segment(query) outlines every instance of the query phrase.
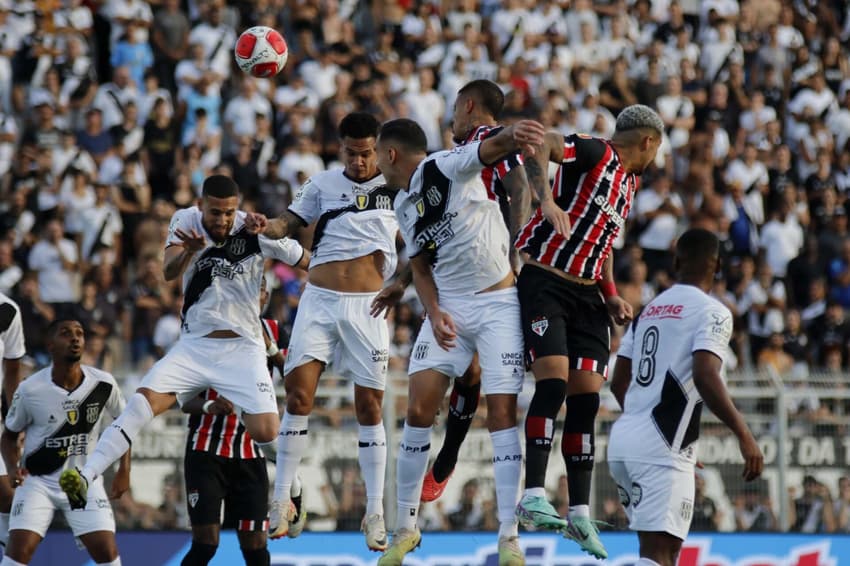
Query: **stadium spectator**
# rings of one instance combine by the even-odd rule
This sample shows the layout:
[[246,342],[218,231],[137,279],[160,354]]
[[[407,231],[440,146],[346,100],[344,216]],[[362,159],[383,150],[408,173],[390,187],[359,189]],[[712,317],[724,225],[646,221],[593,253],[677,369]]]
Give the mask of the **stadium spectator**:
[[794,499],[795,490],[789,490],[789,495],[792,499],[790,507],[791,530],[805,533],[834,532],[835,526],[834,508],[829,488],[820,482],[812,476],[808,475],[802,481],[803,493],[799,498]]

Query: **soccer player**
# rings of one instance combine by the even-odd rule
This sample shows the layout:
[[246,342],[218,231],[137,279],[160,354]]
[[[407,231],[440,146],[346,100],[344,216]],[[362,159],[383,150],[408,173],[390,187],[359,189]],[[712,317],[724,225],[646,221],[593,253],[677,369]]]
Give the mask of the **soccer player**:
[[394,207],[411,259],[414,284],[428,316],[413,347],[410,365],[409,403],[398,457],[397,472],[398,521],[391,545],[378,561],[379,566],[401,566],[404,556],[420,544],[421,535],[416,524],[434,418],[451,379],[467,370],[477,350],[488,407],[487,423],[494,449],[494,471],[499,522],[499,565],[518,566],[526,563],[518,544],[518,523],[513,511],[517,500],[522,456],[516,424],[516,399],[524,377],[519,305],[508,255],[509,235],[496,202],[489,199],[480,171],[525,144],[542,143],[544,130],[537,122],[521,121],[491,137],[426,156],[426,137],[420,126],[409,119],[398,119],[383,124],[377,144],[378,163],[390,187],[400,187]]
[[[548,186],[548,160],[560,163],[552,190],[556,204],[568,212],[570,227],[558,230],[539,208],[520,233],[515,245],[529,256],[516,283],[521,307],[526,356],[536,381],[535,391],[525,419],[526,463],[525,491],[516,512],[526,526],[561,530],[597,559],[608,556],[588,513],[594,455],[594,422],[599,406],[599,392],[607,373],[610,345],[610,318],[621,325],[632,318],[631,307],[617,295],[613,277],[611,246],[625,223],[640,176],[654,159],[665,127],[662,120],[651,108],[633,104],[619,114],[611,141],[578,134],[547,133],[545,142],[524,165],[531,187]],[[553,433],[553,424],[566,398],[567,409],[561,450],[566,463],[570,505],[566,522],[545,498],[544,482]]]
[[[90,446],[103,426],[103,414],[107,413],[114,419],[122,412],[124,402],[114,377],[108,373],[80,363],[85,344],[84,329],[78,321],[62,319],[51,323],[47,331],[47,347],[53,364],[37,372],[21,383],[14,396],[0,441],[0,453],[17,486],[15,491],[10,520],[10,537],[1,566],[19,566],[28,564],[47,531],[57,510],[63,513],[73,533],[84,545],[96,564],[114,566],[121,564],[115,539],[115,523],[102,478],[93,479],[88,490],[88,504],[74,512],[68,498],[59,490],[60,472],[82,465],[86,461]],[[130,486],[130,451],[126,449],[112,483],[109,498],[119,498]],[[19,458],[18,439],[25,432],[23,459]]]
[[636,566],[674,566],[691,523],[695,493],[695,464],[701,412],[703,403],[736,435],[744,462],[743,478],[749,482],[760,476],[763,468],[763,457],[754,437],[728,395],[720,372],[733,329],[732,312],[709,295],[720,264],[720,248],[717,236],[703,229],[691,229],[681,236],[676,245],[676,267],[679,277],[678,283],[652,300],[629,326],[623,338],[613,373],[611,389],[624,412],[613,425],[608,446],[608,462],[632,530],[637,531],[640,545],[640,559]]
[[231,178],[215,174],[203,181],[201,205],[176,211],[172,219],[166,243],[163,271],[167,281],[182,276],[184,296],[182,332],[179,341],[150,370],[116,422],[104,432],[82,470],[66,469],[59,481],[74,508],[85,506],[87,487],[127,450],[143,426],[173,405],[178,395],[185,396],[213,388],[233,403],[248,433],[260,445],[272,446],[280,423],[274,389],[266,364],[266,350],[261,329],[258,297],[266,259],[276,259],[298,267],[306,266],[309,256],[296,241],[285,239],[273,240],[252,231],[246,223],[247,214],[238,210],[239,188]]
[[[423,482],[421,500],[425,502],[434,501],[442,495],[456,464],[460,448],[468,432],[479,403],[480,385],[480,368],[475,360],[463,376],[454,380],[446,423],[445,440]],[[459,90],[453,110],[452,130],[454,143],[461,145],[484,139],[501,131],[503,127],[498,125],[497,119],[504,105],[504,95],[500,87],[491,81],[482,79],[469,82]],[[489,198],[497,202],[512,238],[529,218],[530,195],[520,152],[514,152],[498,162],[481,170],[481,177]],[[375,316],[399,301],[410,277],[400,277],[398,283],[379,294]],[[538,197],[546,214],[565,215],[554,203],[551,191],[545,184]],[[511,265],[515,272],[519,272],[520,264],[517,249],[511,245],[510,251]]]
[[[26,353],[20,309],[16,303],[4,294],[0,293],[0,357],[2,357],[2,372],[0,376],[2,380],[2,398],[0,398],[0,412],[5,420],[7,411],[20,380],[21,360]],[[0,457],[0,545],[5,547],[8,537],[9,514],[14,493],[4,462]]]
[[[184,471],[186,486],[189,519],[192,526],[192,544],[180,566],[206,566],[216,553],[219,542],[222,503],[225,503],[224,528],[235,528],[246,566],[266,566],[271,562],[267,546],[268,489],[269,485],[265,458],[234,412],[234,404],[211,388],[187,400],[179,399],[183,412],[190,414]],[[270,373],[273,367],[282,367],[286,342],[279,343],[280,331],[276,321],[262,318],[264,338]],[[295,491],[293,499],[299,512],[297,526],[290,530],[290,536],[298,536],[306,521],[306,514],[301,505],[301,483],[292,486]],[[260,313],[268,300],[266,281],[263,277],[260,293]]]
[[383,496],[386,462],[386,439],[381,410],[386,380],[389,342],[387,321],[370,317],[370,304],[387,279],[395,272],[397,262],[396,243],[398,227],[393,210],[394,191],[388,189],[376,165],[375,142],[380,124],[371,114],[356,112],[345,116],[339,126],[344,168],[321,172],[311,177],[299,190],[295,200],[281,217],[269,220],[263,228],[267,236],[280,237],[291,233],[298,227],[315,223],[308,282],[300,300],[285,367],[286,407],[280,429],[274,494],[270,514],[270,534],[273,539],[285,536],[296,513],[290,501],[290,487],[301,459],[308,448],[308,417],[312,410],[318,381],[327,364],[333,363],[337,372],[353,379],[356,417],[359,425],[358,454],[367,494],[367,508],[362,524],[368,548],[375,551],[385,550],[387,543],[383,514]]

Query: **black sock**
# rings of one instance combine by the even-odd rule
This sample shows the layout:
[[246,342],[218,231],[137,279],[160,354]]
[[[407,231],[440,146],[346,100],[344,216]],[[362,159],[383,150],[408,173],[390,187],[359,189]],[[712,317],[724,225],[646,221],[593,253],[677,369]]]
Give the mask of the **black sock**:
[[270,566],[270,555],[266,546],[262,548],[252,549],[240,548],[244,558],[246,566]]
[[535,391],[528,410],[525,426],[526,448],[526,470],[525,489],[531,488],[544,487],[549,454],[552,442],[554,422],[564,402],[567,385],[565,379],[555,378],[549,378],[538,381],[535,387]]
[[594,433],[594,423],[600,401],[598,392],[567,396],[567,410],[562,441],[562,453],[566,464],[570,506],[583,505],[589,505],[595,446]]
[[433,472],[436,482],[442,482],[451,474],[456,464],[460,448],[468,432],[478,406],[480,391],[480,382],[468,386],[455,380],[450,399],[449,413],[446,422],[446,433],[444,443],[433,464]]
[[193,541],[189,550],[181,562],[181,566],[207,566],[217,552],[217,545],[204,544]]

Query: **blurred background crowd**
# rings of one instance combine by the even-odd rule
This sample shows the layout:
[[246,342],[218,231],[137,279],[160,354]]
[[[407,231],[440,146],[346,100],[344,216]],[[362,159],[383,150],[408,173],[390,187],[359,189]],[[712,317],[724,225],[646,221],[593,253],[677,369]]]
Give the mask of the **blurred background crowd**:
[[[686,226],[701,226],[715,231],[724,242],[725,264],[713,292],[737,317],[729,368],[773,372],[794,389],[807,388],[812,375],[836,389],[846,389],[850,353],[850,58],[850,1],[841,0],[240,0],[0,0],[0,290],[21,305],[30,366],[47,364],[43,331],[55,316],[73,315],[85,322],[89,334],[85,362],[113,371],[131,392],[143,371],[175,342],[179,333],[180,290],[160,276],[163,242],[172,212],[195,202],[203,179],[212,172],[231,174],[244,192],[244,208],[278,215],[307,176],[338,164],[337,122],[348,112],[364,109],[381,120],[408,116],[423,125],[431,151],[451,146],[448,124],[456,90],[472,78],[497,81],[507,95],[502,121],[530,116],[559,131],[609,137],[619,109],[637,102],[656,107],[668,128],[663,145],[636,198],[625,233],[615,252],[619,291],[638,309],[672,283],[672,244]],[[809,476],[793,496],[796,529],[850,530],[850,478],[828,486]],[[289,63],[277,78],[257,81],[236,70],[232,54],[238,33],[257,23],[277,28],[288,39]],[[463,486],[461,497],[430,519],[432,528],[492,528],[492,498],[473,481]],[[282,265],[268,265],[273,298],[265,315],[291,325],[305,276]],[[391,370],[404,371],[421,316],[413,293],[391,316]],[[848,402],[812,394],[788,408],[811,428],[826,423],[845,433]],[[142,527],[179,525],[185,520],[179,477],[167,480],[163,508],[121,512]],[[353,510],[349,526],[341,510],[359,503],[330,481],[326,487],[339,526],[356,528],[361,512]],[[330,426],[351,420],[350,401],[341,397],[318,410]],[[743,519],[735,528],[776,528],[741,502]],[[623,527],[616,504],[608,521]],[[313,235],[304,229],[299,237],[308,246]],[[705,528],[717,523],[706,509]]]

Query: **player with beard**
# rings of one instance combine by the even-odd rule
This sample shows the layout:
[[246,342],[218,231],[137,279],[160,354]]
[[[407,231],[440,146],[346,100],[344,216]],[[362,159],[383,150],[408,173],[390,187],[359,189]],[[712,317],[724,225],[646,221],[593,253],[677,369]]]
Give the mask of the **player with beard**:
[[103,434],[82,469],[64,471],[59,483],[74,509],[85,506],[87,488],[110,465],[128,450],[133,440],[147,423],[173,405],[178,395],[185,397],[213,388],[232,402],[250,436],[266,451],[273,446],[280,423],[274,388],[267,368],[266,350],[261,325],[258,299],[266,260],[273,259],[298,267],[306,267],[310,257],[296,240],[270,239],[255,232],[246,222],[248,215],[239,209],[239,188],[231,178],[215,174],[204,181],[200,205],[177,211],[172,218],[164,252],[164,278],[170,281],[182,276],[184,299],[181,336],[176,345],[149,370],[119,418]]
[[[13,398],[0,443],[0,452],[16,485],[11,514],[9,542],[1,564],[5,566],[20,566],[28,564],[47,531],[56,511],[62,512],[73,533],[84,545],[96,564],[114,566],[121,564],[115,539],[115,522],[101,476],[93,480],[88,489],[88,503],[77,512],[59,488],[61,472],[85,464],[90,446],[103,426],[104,412],[116,419],[124,407],[124,401],[114,377],[108,373],[80,363],[85,344],[84,329],[79,321],[61,319],[51,323],[47,330],[47,343],[52,365],[35,373],[20,384]],[[112,483],[109,498],[119,498],[130,486],[130,451],[126,449]],[[19,438],[25,432],[23,458],[20,458]]]
[[[611,318],[620,325],[632,318],[631,306],[618,296],[613,277],[612,244],[623,228],[642,174],[654,160],[664,132],[664,123],[655,111],[644,105],[631,105],[618,114],[615,131],[610,141],[581,134],[547,133],[544,143],[524,165],[530,184],[538,190],[549,186],[548,161],[560,163],[552,189],[556,204],[569,214],[569,229],[559,231],[539,208],[521,231],[515,245],[528,256],[517,282],[526,354],[537,385],[526,416],[526,477],[524,494],[516,510],[523,525],[560,530],[579,543],[584,550],[598,558],[608,557],[588,512],[594,454],[594,422],[599,406],[599,392],[608,372]],[[554,422],[566,399],[567,408],[561,450],[566,463],[570,508],[565,521],[546,499],[544,486]]]

